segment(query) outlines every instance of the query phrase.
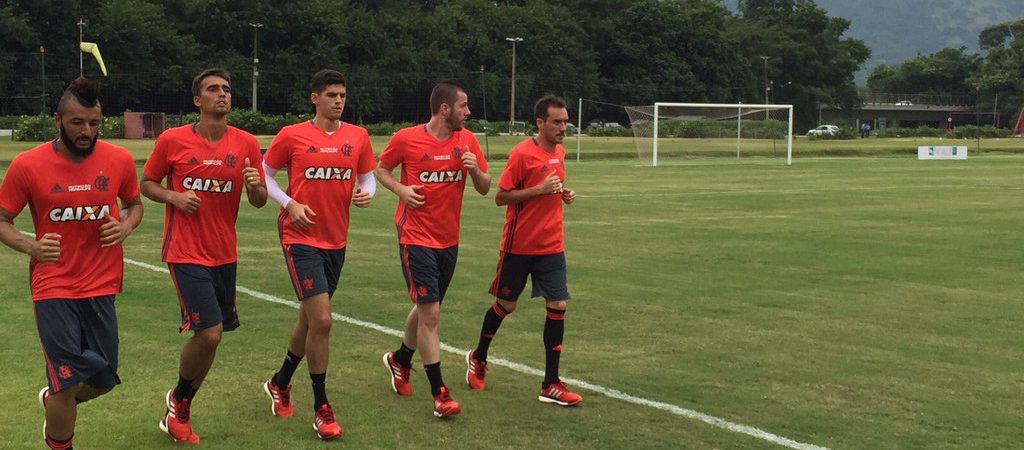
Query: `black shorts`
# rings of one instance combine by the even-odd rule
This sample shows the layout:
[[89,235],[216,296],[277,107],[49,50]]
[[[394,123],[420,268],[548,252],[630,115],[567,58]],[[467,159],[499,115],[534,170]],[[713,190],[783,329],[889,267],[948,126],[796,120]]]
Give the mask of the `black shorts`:
[[400,245],[400,253],[403,273],[412,302],[417,304],[438,302],[442,301],[453,276],[458,256],[458,245],[442,249],[437,249],[414,245]]
[[181,311],[181,324],[179,331],[191,330],[198,331],[223,324],[223,331],[231,331],[237,329],[240,325],[236,309],[236,262],[212,267],[193,264],[175,263],[168,263],[172,279],[178,294]]
[[299,300],[319,294],[326,293],[332,297],[339,283],[341,273],[345,258],[345,248],[334,250],[325,250],[310,246],[298,244],[285,244],[283,248],[287,267],[294,287]]
[[497,298],[508,301],[516,301],[526,286],[527,275],[532,279],[532,290],[531,297],[543,297],[549,300],[556,301],[569,300],[570,296],[567,287],[567,278],[566,261],[564,253],[544,255],[523,255],[501,252],[499,259],[496,277],[492,283],[489,292]]
[[117,374],[118,358],[118,328],[113,295],[82,299],[50,299],[33,302],[37,327],[43,349],[46,366],[46,374],[51,392],[56,393],[83,382],[97,389],[110,389],[121,382]]

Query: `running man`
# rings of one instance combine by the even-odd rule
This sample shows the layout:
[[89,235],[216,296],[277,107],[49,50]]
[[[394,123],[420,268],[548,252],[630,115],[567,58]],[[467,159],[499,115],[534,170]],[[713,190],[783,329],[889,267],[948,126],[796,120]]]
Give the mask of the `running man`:
[[[18,155],[9,166],[0,186],[0,242],[30,256],[30,282],[37,328],[43,349],[48,385],[39,391],[38,398],[45,411],[44,436],[49,449],[72,449],[78,405],[111,391],[120,381],[118,374],[118,329],[114,298],[122,290],[123,268],[122,242],[142,222],[143,210],[134,160],[126,150],[98,139],[102,113],[96,89],[88,80],[80,77],[69,85],[59,100],[55,119],[61,136]],[[13,221],[27,204],[32,213],[35,238],[27,237],[14,228]]]
[[[144,169],[141,191],[148,199],[166,204],[162,260],[168,264],[181,309],[181,331],[189,330],[194,333],[185,343],[180,355],[178,384],[165,395],[167,409],[159,427],[179,443],[198,443],[200,439],[191,429],[190,406],[211,367],[223,332],[239,327],[235,298],[237,243],[235,227],[243,185],[249,203],[258,208],[265,205],[268,195],[264,182],[259,144],[251,134],[227,125],[227,116],[231,108],[230,74],[222,69],[207,69],[194,78],[192,85],[193,102],[200,110],[200,122],[167,130],[159,136]],[[167,186],[159,184],[166,178]]]
[[563,346],[564,320],[569,294],[567,287],[566,262],[564,251],[563,204],[571,204],[575,198],[575,192],[562,186],[566,176],[562,143],[568,123],[568,114],[564,100],[548,94],[535,103],[534,114],[538,131],[536,137],[524,140],[513,148],[499,182],[495,200],[498,206],[508,205],[496,275],[489,292],[497,298],[485,314],[477,348],[467,353],[467,383],[472,390],[484,390],[489,345],[505,317],[516,309],[517,301],[525,286],[528,275],[533,283],[531,297],[545,297],[547,314],[543,335],[546,359],[546,370],[539,397],[539,401],[564,406],[574,406],[583,401],[582,397],[568,389],[559,377],[559,360]]
[[[281,417],[291,417],[294,411],[290,393],[292,376],[301,360],[306,356],[313,393],[314,429],[321,440],[341,437],[342,430],[328,401],[325,389],[329,352],[329,339],[332,322],[331,300],[338,285],[345,258],[350,217],[349,203],[361,208],[369,206],[376,187],[374,172],[376,162],[367,131],[363,128],[340,120],[346,101],[346,82],[341,72],[325,69],[312,75],[310,99],[316,109],[316,116],[310,121],[284,127],[275,137],[266,154],[263,165],[270,197],[281,206],[278,228],[287,268],[300,304],[297,322],[292,331],[285,358],[280,370],[262,384],[272,401],[272,414]],[[287,192],[283,191],[273,177],[281,169],[289,171]]]
[[[413,306],[406,319],[403,339],[399,349],[384,354],[383,361],[390,374],[392,387],[400,396],[411,396],[412,390],[409,378],[413,353],[418,347],[434,400],[434,415],[442,418],[458,414],[462,408],[452,398],[442,379],[440,364],[440,344],[438,328],[442,300],[452,278],[457,260],[460,216],[467,175],[471,178],[475,190],[483,196],[489,192],[491,180],[486,160],[474,135],[463,127],[470,114],[466,90],[453,81],[441,81],[434,87],[430,97],[431,118],[428,123],[403,129],[395,134],[381,155],[376,174],[382,185],[397,195],[399,200],[395,216],[402,269]],[[396,179],[392,171],[402,165],[401,181]]]

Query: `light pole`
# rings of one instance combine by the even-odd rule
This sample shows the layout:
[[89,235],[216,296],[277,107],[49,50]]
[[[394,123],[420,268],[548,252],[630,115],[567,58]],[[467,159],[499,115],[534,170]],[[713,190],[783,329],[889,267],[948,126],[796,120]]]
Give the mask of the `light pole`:
[[[85,24],[83,19],[81,17],[77,24],[79,28],[80,32],[80,38],[79,40],[80,46],[84,39],[84,28]],[[80,76],[84,76],[84,62],[83,60],[84,56],[84,52],[79,51],[80,61]]]
[[[763,61],[764,69],[764,75],[765,97],[765,105],[770,103],[769,97],[770,93],[770,89],[769,84],[767,73],[767,62],[770,56],[762,56],[760,57]],[[766,116],[765,119],[768,120],[768,111],[766,108],[765,112]]]
[[41,61],[41,109],[40,114],[43,115],[46,113],[46,86],[45,63],[45,49],[43,45],[39,45],[39,50]]
[[523,38],[519,37],[507,37],[506,41],[512,42],[512,55],[511,78],[511,92],[509,133],[512,134],[515,120],[515,76],[516,54],[516,44],[523,41]]
[[484,65],[480,65],[480,72],[481,76],[480,83],[480,89],[482,93],[483,101],[483,107],[482,105],[483,114],[485,149],[485,157],[489,159],[489,144],[488,133],[490,126],[487,120],[486,87],[485,89]]
[[263,23],[250,23],[248,24],[254,28],[253,62],[252,93],[252,112],[258,112],[257,93],[258,63],[259,63],[257,50],[258,44],[258,32],[259,28],[263,27]]

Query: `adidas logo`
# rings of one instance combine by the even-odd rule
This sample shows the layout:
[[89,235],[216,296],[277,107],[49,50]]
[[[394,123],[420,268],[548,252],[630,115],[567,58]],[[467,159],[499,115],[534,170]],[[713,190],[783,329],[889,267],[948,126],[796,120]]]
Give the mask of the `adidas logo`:
[[420,161],[429,161],[430,159],[429,155],[425,154],[424,154],[421,159]]
[[307,153],[318,153],[318,152],[317,148],[313,146],[309,146],[307,150]]
[[196,157],[192,157],[187,163],[189,165],[198,165],[199,163],[198,159]]
[[51,194],[56,194],[64,192],[63,188],[58,184],[55,184],[51,190],[50,191]]

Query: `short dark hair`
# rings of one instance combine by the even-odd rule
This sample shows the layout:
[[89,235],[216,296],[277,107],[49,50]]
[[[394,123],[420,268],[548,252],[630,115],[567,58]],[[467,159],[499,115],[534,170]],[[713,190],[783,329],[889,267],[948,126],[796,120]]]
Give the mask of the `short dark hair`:
[[440,80],[434,87],[430,96],[430,103],[431,115],[438,112],[442,104],[454,105],[458,98],[458,92],[466,92],[466,90],[461,84],[454,80]]
[[330,69],[324,69],[315,73],[312,77],[310,83],[311,91],[318,94],[323,92],[328,86],[340,84],[340,85],[345,86],[346,82],[344,75],[338,71]]
[[534,110],[534,117],[542,119],[546,121],[548,117],[550,107],[562,108],[566,108],[567,106],[566,102],[561,98],[551,94],[549,94],[542,97],[535,103]]
[[57,109],[57,113],[62,113],[68,103],[73,99],[86,108],[92,108],[99,105],[98,95],[98,91],[95,85],[86,78],[81,76],[70,83],[63,92],[58,102]]
[[202,85],[201,84],[204,79],[211,76],[217,76],[223,78],[230,84],[231,80],[229,72],[225,69],[219,68],[210,68],[203,71],[192,80],[192,90],[193,96],[199,96]]

